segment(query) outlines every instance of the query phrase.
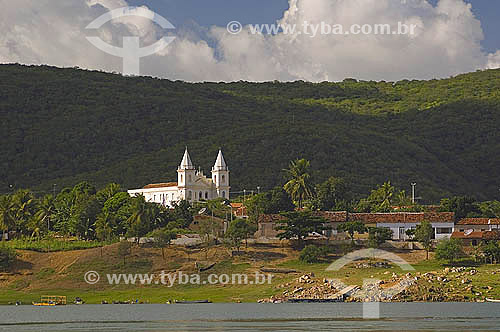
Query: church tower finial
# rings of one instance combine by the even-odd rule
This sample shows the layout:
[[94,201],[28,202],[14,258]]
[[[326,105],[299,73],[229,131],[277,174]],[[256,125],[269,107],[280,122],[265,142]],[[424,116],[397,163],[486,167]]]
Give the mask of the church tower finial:
[[216,161],[214,165],[213,170],[217,171],[221,171],[222,170],[227,171],[227,165],[224,159],[221,148],[219,150],[218,155]]
[[188,150],[187,145],[185,151],[185,152],[179,168],[180,169],[190,170],[195,169],[191,160]]

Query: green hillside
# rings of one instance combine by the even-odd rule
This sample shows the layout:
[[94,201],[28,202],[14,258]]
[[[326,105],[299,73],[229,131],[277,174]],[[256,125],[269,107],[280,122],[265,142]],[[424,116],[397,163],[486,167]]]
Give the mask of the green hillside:
[[347,177],[356,193],[364,196],[376,185],[390,179],[397,187],[409,190],[410,182],[415,181],[425,202],[434,202],[446,195],[467,193],[482,199],[498,199],[500,184],[500,70],[476,72],[444,80],[387,82],[360,82],[350,79],[340,83],[218,83],[194,84],[142,77],[130,78],[112,74],[71,69],[2,65],[0,69],[0,193],[8,192],[10,183],[16,188],[29,187],[41,191],[72,185],[81,180],[93,181],[98,185],[116,181],[128,189],[152,182],[174,180],[184,147],[188,145],[194,162],[208,174],[221,145],[230,168],[233,191],[254,189],[258,186],[268,189],[282,182],[282,171],[293,158],[310,159],[315,183],[333,175]]

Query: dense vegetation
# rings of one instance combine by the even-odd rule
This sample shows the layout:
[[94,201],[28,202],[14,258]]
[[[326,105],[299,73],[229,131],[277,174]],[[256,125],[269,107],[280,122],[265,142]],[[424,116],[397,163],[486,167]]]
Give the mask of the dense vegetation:
[[111,74],[71,69],[2,65],[0,69],[0,130],[2,134],[0,173],[0,194],[24,188],[50,193],[56,183],[58,191],[86,180],[101,186],[114,181],[126,188],[175,179],[175,172],[185,146],[189,146],[194,161],[208,171],[215,158],[218,147],[222,146],[231,171],[232,190],[256,190],[257,185],[267,190],[283,182],[282,171],[290,160],[303,157],[310,161],[312,183],[321,183],[331,176],[341,177],[351,184],[353,197],[366,197],[370,189],[390,179],[395,186],[409,191],[410,183],[415,181],[423,203],[431,203],[454,194],[468,194],[482,200],[496,199],[499,193],[500,157],[500,70],[481,71],[443,80],[387,82],[360,82],[350,79],[340,83],[272,82],[259,84],[246,82],[193,84],[141,77],[131,78]]

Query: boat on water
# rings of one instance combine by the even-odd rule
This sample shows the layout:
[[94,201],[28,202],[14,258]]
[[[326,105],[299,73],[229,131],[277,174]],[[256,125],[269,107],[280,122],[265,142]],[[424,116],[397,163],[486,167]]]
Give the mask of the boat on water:
[[201,304],[212,303],[212,301],[208,300],[202,300],[186,301],[179,301],[177,300],[173,303],[178,304]]
[[42,296],[40,302],[32,302],[33,305],[38,306],[50,306],[65,305],[67,304],[67,300],[66,296]]
[[486,299],[487,302],[500,303],[500,300],[487,298]]
[[81,305],[85,304],[85,301],[79,297],[76,297],[74,303],[76,305]]

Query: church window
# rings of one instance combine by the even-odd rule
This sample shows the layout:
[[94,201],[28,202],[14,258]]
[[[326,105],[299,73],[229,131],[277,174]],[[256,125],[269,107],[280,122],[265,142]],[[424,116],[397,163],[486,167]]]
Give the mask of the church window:
[[209,200],[208,199],[208,192],[205,192],[205,199]]
[[217,177],[218,176],[214,175],[214,183],[218,182],[217,181]]
[[189,175],[189,179],[188,177],[189,181],[187,182],[191,183],[192,181],[192,175]]
[[202,199],[203,198],[202,193],[203,192],[199,192],[199,199]]
[[222,193],[222,197],[225,198],[226,198],[226,195],[224,190]]
[[188,199],[191,200],[192,198],[192,193],[190,190],[188,193]]
[[182,184],[183,180],[183,176],[181,173],[180,177],[180,181]]
[[222,181],[221,181],[224,185],[225,181],[225,175],[222,175]]

